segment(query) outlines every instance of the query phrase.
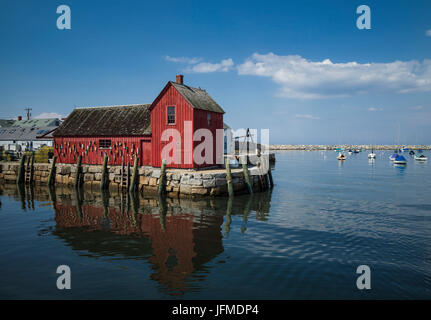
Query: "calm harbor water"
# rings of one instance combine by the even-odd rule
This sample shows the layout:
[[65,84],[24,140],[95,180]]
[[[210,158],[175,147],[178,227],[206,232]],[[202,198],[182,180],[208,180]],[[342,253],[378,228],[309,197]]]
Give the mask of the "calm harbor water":
[[[272,192],[239,196],[230,201],[226,199],[160,199],[152,197],[135,199],[117,194],[103,195],[96,191],[77,192],[73,189],[57,187],[55,191],[42,187],[18,189],[15,185],[0,185],[0,299],[32,298],[84,299],[344,299],[431,298],[431,163],[417,163],[409,155],[407,167],[395,167],[388,159],[390,152],[378,151],[375,162],[369,162],[366,152],[349,156],[345,162],[338,162],[334,151],[289,151],[277,153],[277,161],[273,174],[276,185]],[[371,268],[371,290],[356,289],[356,267],[364,264]],[[72,290],[57,290],[58,265],[69,265],[72,273]]]

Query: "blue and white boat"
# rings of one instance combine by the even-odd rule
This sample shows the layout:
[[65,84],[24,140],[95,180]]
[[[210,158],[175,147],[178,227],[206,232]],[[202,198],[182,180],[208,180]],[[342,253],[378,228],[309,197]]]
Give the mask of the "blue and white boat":
[[393,161],[398,157],[398,152],[397,154],[396,152],[392,154],[389,158],[392,162]]
[[397,156],[393,161],[394,164],[399,164],[403,165],[407,164],[407,161],[405,157],[401,155],[397,155]]

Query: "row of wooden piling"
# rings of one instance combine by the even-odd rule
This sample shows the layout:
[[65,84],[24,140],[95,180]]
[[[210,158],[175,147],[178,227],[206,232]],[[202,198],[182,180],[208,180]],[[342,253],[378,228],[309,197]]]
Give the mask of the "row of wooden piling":
[[[18,168],[17,184],[31,184],[33,181],[33,174],[29,180],[24,178],[28,169],[25,165],[26,156],[23,156],[20,161],[19,170]],[[134,192],[137,190],[139,171],[138,164],[138,160],[139,159],[135,158],[133,168],[132,177],[127,186],[130,192]],[[82,156],[79,156],[77,160],[75,177],[74,182],[74,187],[81,187],[84,181],[83,176],[84,176],[82,166]],[[105,156],[102,166],[102,172],[100,188],[103,190],[107,189],[109,184],[109,172],[107,166],[108,161],[108,157]],[[48,181],[48,185],[51,186],[55,184],[56,166],[56,156],[54,156],[52,160],[51,165],[49,171]],[[166,162],[164,159],[162,166],[161,172],[161,176],[159,187],[159,194],[163,193],[165,183],[165,179],[161,178],[165,176],[166,172]],[[32,155],[31,158],[27,158],[31,163],[31,173],[33,173],[34,167],[34,158]],[[129,175],[129,170],[127,170],[127,175]],[[124,170],[124,166],[123,164],[122,170]]]
[[[233,197],[234,195],[233,185],[229,159],[230,158],[226,157],[225,162],[226,173],[226,177],[228,189],[228,193],[229,197]],[[259,175],[261,189],[268,187],[273,188],[274,184],[272,175],[271,168],[268,168],[267,174]],[[253,187],[250,180],[250,176],[247,164],[247,161],[242,161],[242,166],[245,184],[246,184],[248,193],[253,195]]]
[[[27,168],[25,165],[26,156],[23,156],[20,161],[17,179],[17,184],[25,183],[26,184],[32,183],[34,166],[34,155],[27,159]],[[133,169],[132,177],[127,186],[130,192],[136,192],[138,183],[137,183],[139,172],[138,163],[138,159],[135,157]],[[100,188],[103,190],[107,189],[109,184],[109,171],[107,167],[108,160],[108,156],[105,156],[102,166],[102,174]],[[162,160],[161,172],[160,173],[158,189],[158,194],[161,195],[166,192],[166,160]],[[226,157],[225,162],[227,186],[229,198],[234,196],[233,184],[230,165],[228,156]],[[79,156],[77,160],[76,170],[74,184],[75,187],[80,187],[83,183],[82,156]],[[271,188],[274,186],[271,170],[269,167],[267,174],[259,175],[261,187],[263,189],[268,186]],[[250,180],[250,176],[246,161],[242,161],[242,166],[245,184],[246,184],[248,193],[253,195],[253,187]],[[56,156],[54,156],[49,170],[48,185],[51,186],[55,184],[56,166]],[[27,180],[27,173],[30,169],[30,178]],[[129,177],[129,167],[127,167],[127,174]],[[123,180],[120,185],[123,187]],[[122,169],[124,172],[124,163]],[[122,173],[122,181],[123,179],[123,171]]]

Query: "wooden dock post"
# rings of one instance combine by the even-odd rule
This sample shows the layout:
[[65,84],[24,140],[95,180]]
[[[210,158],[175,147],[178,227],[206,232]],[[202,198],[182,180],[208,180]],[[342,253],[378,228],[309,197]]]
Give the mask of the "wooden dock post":
[[56,161],[57,157],[53,155],[52,162],[49,174],[48,181],[48,185],[50,186],[54,184],[55,183],[56,165]]
[[161,171],[159,180],[158,193],[160,195],[165,192],[166,188],[165,189],[166,181],[166,159],[163,159],[162,162]]
[[102,167],[102,171],[101,184],[100,183],[101,190],[103,190],[107,188],[107,184],[106,180],[107,176],[107,167],[108,157],[109,156],[105,155]]
[[78,156],[76,171],[76,174],[74,184],[75,188],[80,187],[82,183],[83,179],[82,178],[82,155]]
[[225,160],[226,172],[226,178],[227,182],[228,190],[229,197],[233,197],[234,195],[232,181],[231,171],[229,162],[229,158],[227,156]]
[[33,150],[32,153],[30,164],[30,183],[32,183],[34,178],[34,162],[35,154]]
[[19,184],[23,183],[24,179],[24,169],[25,171],[24,165],[26,156],[24,154],[20,160],[20,164],[19,165],[17,178],[16,183]]
[[246,184],[248,189],[248,193],[251,194],[253,193],[252,186],[250,182],[249,172],[248,170],[247,163],[247,159],[244,161],[243,161],[242,165],[244,177],[244,180]]
[[138,159],[136,156],[134,160],[133,172],[131,181],[129,191],[130,193],[134,193],[136,190],[136,182],[138,175]]
[[273,188],[274,186],[273,178],[272,175],[271,168],[268,168],[268,174],[270,186],[270,188]]

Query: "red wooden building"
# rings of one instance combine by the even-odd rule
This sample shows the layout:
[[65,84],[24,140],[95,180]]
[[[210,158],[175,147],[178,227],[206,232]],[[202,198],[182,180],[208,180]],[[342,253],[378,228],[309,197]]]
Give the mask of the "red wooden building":
[[[144,104],[106,107],[80,108],[75,109],[54,133],[54,152],[59,163],[77,163],[78,156],[82,156],[82,163],[91,164],[102,164],[104,157],[108,156],[110,165],[121,165],[123,161],[132,165],[136,156],[139,160],[139,165],[161,167],[161,155],[163,147],[173,140],[162,141],[162,134],[166,129],[169,137],[169,130],[177,129],[181,136],[181,143],[178,147],[181,151],[181,163],[170,163],[167,167],[184,168],[195,168],[213,166],[223,150],[223,139],[216,140],[216,129],[223,129],[223,117],[224,111],[210,96],[205,90],[191,87],[184,85],[182,75],[178,75],[175,82],[168,82],[152,104]],[[199,129],[207,129],[211,131],[213,138],[213,161],[210,163],[196,164],[193,158],[193,152],[202,141],[193,141],[192,135],[187,134],[190,128],[192,133]],[[217,143],[221,144],[221,148],[217,148]]]

